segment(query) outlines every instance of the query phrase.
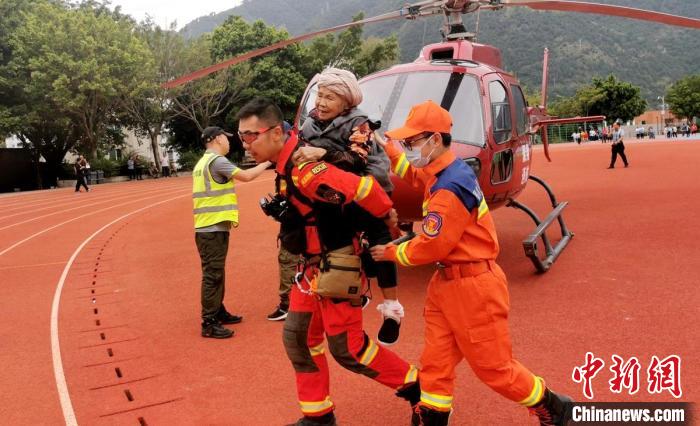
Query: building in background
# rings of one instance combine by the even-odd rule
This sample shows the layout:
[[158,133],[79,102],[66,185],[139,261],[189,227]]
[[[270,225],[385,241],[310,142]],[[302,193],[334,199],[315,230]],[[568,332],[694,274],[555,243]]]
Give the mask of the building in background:
[[633,126],[637,126],[642,125],[646,127],[651,126],[655,128],[657,134],[663,134],[663,129],[668,125],[680,125],[683,120],[678,119],[674,114],[667,110],[664,111],[660,110],[655,110],[651,111],[647,111],[633,120]]

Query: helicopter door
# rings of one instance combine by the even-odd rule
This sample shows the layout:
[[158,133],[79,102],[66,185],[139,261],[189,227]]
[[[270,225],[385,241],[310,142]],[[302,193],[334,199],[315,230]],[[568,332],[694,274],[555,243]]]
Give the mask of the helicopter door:
[[494,143],[494,153],[492,162],[490,179],[492,184],[502,184],[510,181],[513,174],[513,163],[514,159],[513,150],[513,129],[509,96],[506,88],[500,80],[494,79],[488,83],[489,94],[491,110],[491,137]]

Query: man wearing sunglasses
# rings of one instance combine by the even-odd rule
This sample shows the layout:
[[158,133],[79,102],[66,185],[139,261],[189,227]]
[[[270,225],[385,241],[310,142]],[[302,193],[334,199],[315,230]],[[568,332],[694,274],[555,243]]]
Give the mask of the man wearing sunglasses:
[[203,337],[224,339],[232,337],[234,332],[221,324],[235,324],[242,321],[242,317],[229,313],[223,303],[225,288],[225,264],[229,242],[229,232],[232,227],[237,227],[239,222],[237,198],[234,185],[234,180],[246,182],[257,178],[272,163],[264,162],[249,170],[241,170],[225,157],[229,152],[230,148],[228,137],[234,136],[218,127],[206,127],[201,136],[202,143],[206,146],[206,151],[193,170],[193,192],[195,239],[202,266],[201,301],[202,328],[201,333]]
[[512,357],[508,323],[509,300],[506,277],[495,261],[499,251],[494,223],[473,170],[450,151],[452,119],[448,111],[430,100],[412,108],[403,127],[386,132],[391,141],[378,140],[391,158],[393,172],[416,189],[424,192],[422,232],[412,240],[398,244],[376,245],[370,249],[374,260],[390,260],[405,266],[437,263],[437,269],[429,282],[424,312],[425,324],[425,345],[421,358],[421,397],[413,421],[414,425],[447,425],[452,407],[456,365],[465,358],[479,379],[498,393],[528,408],[539,417],[542,425],[564,425],[571,399],[556,394],[546,387],[542,378],[536,376]]
[[[363,209],[375,217],[384,219],[389,223],[396,223],[391,201],[372,175],[363,177],[344,171],[324,162],[306,162],[295,166],[291,158],[301,144],[294,132],[287,134],[281,130],[282,113],[273,102],[256,98],[238,112],[240,134],[256,135],[251,142],[244,141],[244,147],[258,162],[271,161],[276,163],[278,193],[284,193],[296,214],[304,219],[298,227],[303,243],[301,274],[317,278],[320,259],[322,254],[349,247],[358,247],[356,218],[358,209]],[[287,355],[295,370],[298,400],[303,416],[295,426],[336,426],[333,403],[330,397],[328,365],[324,345],[324,333],[329,351],[341,366],[355,373],[362,374],[396,391],[399,396],[417,405],[420,393],[415,368],[387,349],[377,344],[363,331],[362,308],[359,299],[322,297],[310,292],[308,286],[303,289],[295,285],[291,290],[289,311],[284,325],[283,340]]]

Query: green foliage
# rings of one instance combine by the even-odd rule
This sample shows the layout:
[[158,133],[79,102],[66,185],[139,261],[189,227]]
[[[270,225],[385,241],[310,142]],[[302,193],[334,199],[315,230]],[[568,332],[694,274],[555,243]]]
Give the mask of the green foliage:
[[615,76],[611,75],[605,79],[594,77],[591,85],[580,88],[573,97],[560,99],[554,102],[550,109],[551,113],[558,116],[575,116],[604,115],[609,122],[619,119],[627,121],[643,113],[646,109],[647,103],[641,96],[640,89],[627,82],[619,81]]
[[144,63],[144,78],[129,95],[123,98],[123,104],[124,111],[123,122],[134,131],[137,136],[148,138],[151,144],[151,150],[154,156],[153,161],[157,164],[161,164],[159,143],[159,139],[167,122],[176,114],[172,109],[171,94],[160,85],[186,71],[181,64],[185,49],[185,41],[179,34],[174,31],[174,26],[168,29],[162,29],[156,25],[149,19],[138,26],[137,36],[148,47],[149,57]]
[[[537,88],[541,84],[543,47],[550,47],[550,97],[573,96],[579,87],[590,82],[592,76],[605,76],[611,74],[642,88],[642,96],[649,101],[664,93],[668,86],[685,75],[700,63],[696,30],[615,17],[578,13],[544,12],[512,7],[496,11],[480,11],[478,42],[494,45],[502,50],[505,69],[516,71],[523,84]],[[374,16],[395,10],[412,1],[382,0],[349,0],[320,2],[316,0],[250,0],[224,12],[199,18],[184,27],[182,33],[188,37],[194,37],[212,30],[231,15],[238,15],[247,20],[261,19],[269,25],[286,27],[291,34],[297,35],[347,22],[359,11],[364,11],[366,16]],[[439,29],[442,23],[441,16],[414,20],[401,19],[365,26],[365,35],[383,37],[395,34],[401,47],[400,58],[402,62],[413,61],[423,45],[440,41]],[[698,18],[700,14],[697,1],[689,0],[600,0],[596,2],[646,9]],[[464,15],[466,28],[473,32],[476,28],[476,14]]]
[[104,157],[98,156],[99,157],[90,161],[91,170],[93,171],[102,170],[105,177],[110,177],[119,175],[120,167],[120,163]]
[[[394,35],[384,39],[373,37],[363,41],[363,30],[362,26],[350,28],[338,34],[328,34],[313,40],[308,46],[308,63],[313,73],[317,72],[329,66],[342,68],[352,71],[359,78],[394,64],[399,55],[398,40]],[[364,20],[364,13],[353,16],[353,21]]]
[[[248,66],[251,73],[250,80],[241,93],[240,105],[256,96],[264,96],[275,100],[283,111],[286,117],[292,117],[296,111],[298,99],[305,88],[309,71],[307,67],[303,47],[297,44],[288,47],[279,51],[253,59],[246,65],[233,67],[231,72],[236,73],[244,72],[244,66]],[[238,16],[233,16],[214,31],[211,37],[211,54],[214,60],[220,61],[289,38],[289,34],[284,30],[280,30],[266,25],[261,21],[255,21],[251,25]],[[237,111],[233,110],[229,113],[227,121],[233,124],[232,117]]]
[[700,117],[700,74],[688,76],[678,81],[672,85],[667,94],[666,99],[670,106],[670,109],[677,117],[686,118],[690,121],[694,117]]
[[195,151],[186,151],[182,152],[181,151],[178,161],[181,170],[189,171],[192,170],[201,157],[203,153],[202,151],[197,152]]
[[11,38],[13,57],[9,64],[18,78],[24,77],[24,93],[34,105],[48,104],[54,112],[70,118],[79,128],[81,145],[93,156],[106,129],[116,121],[115,108],[122,98],[129,95],[145,78],[144,70],[148,67],[148,51],[142,42],[133,36],[133,22],[106,11],[101,5],[87,2],[76,8],[70,9],[61,4],[41,2],[26,17],[24,24],[15,31]]

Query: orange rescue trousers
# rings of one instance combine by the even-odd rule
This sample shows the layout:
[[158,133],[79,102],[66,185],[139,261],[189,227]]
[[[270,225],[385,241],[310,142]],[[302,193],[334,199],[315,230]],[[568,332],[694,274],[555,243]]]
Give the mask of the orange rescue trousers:
[[348,300],[333,300],[303,293],[295,286],[291,290],[290,309],[284,326],[283,339],[287,354],[295,369],[298,398],[302,413],[306,416],[320,416],[332,411],[334,407],[330,398],[328,366],[323,343],[325,332],[329,350],[339,364],[350,371],[367,376],[384,385],[396,390],[417,381],[417,369],[403,360],[394,353],[380,346],[368,337],[362,329],[362,306],[352,306]]
[[505,274],[494,261],[484,261],[471,266],[481,266],[476,274],[472,275],[466,267],[461,270],[454,266],[445,271],[438,270],[432,277],[428,287],[424,314],[425,320],[425,347],[421,357],[421,405],[440,411],[449,411],[452,406],[456,365],[463,359],[467,361],[478,378],[495,391],[507,398],[529,407],[540,401],[544,392],[543,380],[535,376],[526,368],[513,358],[508,326],[509,298]]

